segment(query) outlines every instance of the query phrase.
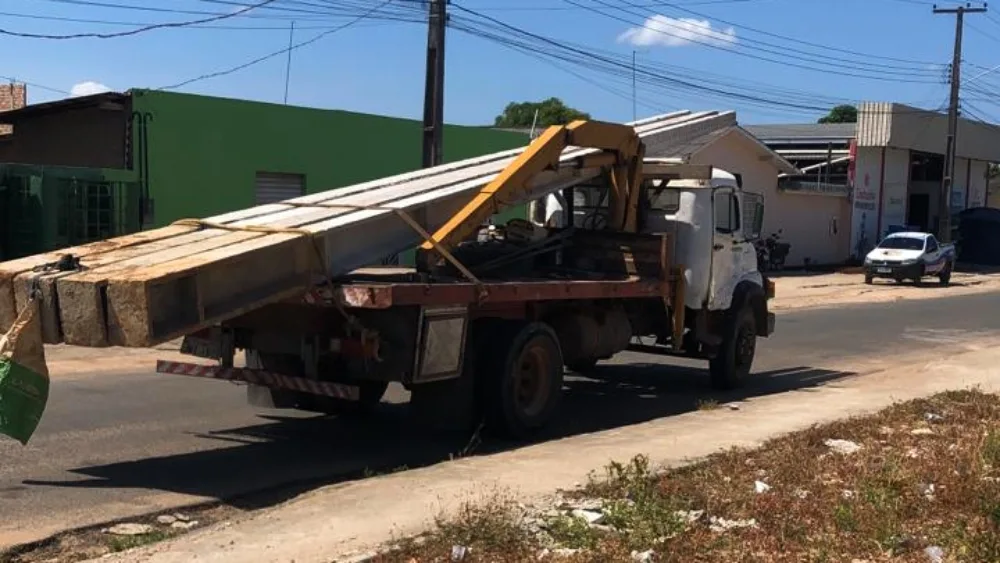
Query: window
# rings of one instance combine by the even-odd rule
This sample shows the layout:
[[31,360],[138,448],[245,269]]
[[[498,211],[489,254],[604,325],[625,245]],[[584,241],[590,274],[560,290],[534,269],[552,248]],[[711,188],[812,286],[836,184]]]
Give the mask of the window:
[[930,253],[938,251],[938,243],[934,237],[928,237],[926,244],[926,252]]
[[722,193],[717,193],[715,199],[715,214],[716,232],[726,234],[732,234],[740,231],[740,220],[739,207],[734,194],[724,192]]
[[653,211],[662,212],[668,214],[674,214],[678,212],[680,207],[680,190],[663,187],[656,187],[650,186],[646,191],[648,208]]
[[881,249],[900,250],[922,250],[924,246],[924,241],[919,238],[903,236],[891,236],[884,239],[877,247]]
[[606,228],[608,224],[610,193],[606,184],[582,184],[573,188],[573,225],[578,228],[590,230],[598,230]]
[[279,173],[257,172],[255,179],[255,204],[260,205],[274,203],[298,197],[305,194],[305,177],[301,174],[291,174]]

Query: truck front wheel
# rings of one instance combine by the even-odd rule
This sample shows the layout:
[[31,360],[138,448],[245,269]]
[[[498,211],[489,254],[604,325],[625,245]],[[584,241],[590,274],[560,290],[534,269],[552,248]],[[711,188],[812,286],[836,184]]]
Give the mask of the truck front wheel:
[[563,360],[556,333],[544,323],[505,323],[484,364],[480,389],[482,403],[485,407],[487,426],[493,431],[514,439],[528,439],[540,430],[551,420],[561,400],[563,380]]
[[749,376],[756,350],[757,329],[752,307],[747,303],[728,318],[724,329],[723,340],[715,356],[710,361],[710,376],[713,387],[722,390],[726,390],[736,388]]

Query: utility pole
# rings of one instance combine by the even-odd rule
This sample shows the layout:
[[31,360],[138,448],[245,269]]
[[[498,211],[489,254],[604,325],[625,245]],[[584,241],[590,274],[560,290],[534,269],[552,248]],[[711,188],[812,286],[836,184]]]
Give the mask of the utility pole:
[[447,23],[446,0],[429,0],[429,10],[424,109],[423,130],[423,167],[435,166],[442,162],[442,142],[443,134],[445,29]]
[[982,13],[987,11],[986,6],[973,7],[971,3],[966,3],[952,8],[940,8],[936,5],[933,6],[933,14],[954,14],[956,18],[956,29],[950,80],[950,99],[948,117],[948,129],[946,142],[945,167],[944,175],[939,202],[939,220],[938,237],[943,243],[951,240],[951,195],[955,172],[955,159],[960,93],[960,75],[964,14],[969,13]]

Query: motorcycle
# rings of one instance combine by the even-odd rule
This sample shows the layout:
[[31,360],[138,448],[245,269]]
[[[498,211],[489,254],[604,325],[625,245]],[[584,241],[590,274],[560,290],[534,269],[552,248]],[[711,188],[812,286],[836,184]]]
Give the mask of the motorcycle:
[[[763,245],[766,249],[765,260],[767,271],[779,271],[783,269],[788,255],[790,251],[791,244],[779,240],[783,231],[784,230],[780,229],[776,233],[772,233],[768,238],[763,241]],[[760,264],[760,254],[758,254],[758,259]]]
[[767,271],[769,263],[768,250],[766,239],[756,239],[753,243],[756,254],[758,271],[763,273]]

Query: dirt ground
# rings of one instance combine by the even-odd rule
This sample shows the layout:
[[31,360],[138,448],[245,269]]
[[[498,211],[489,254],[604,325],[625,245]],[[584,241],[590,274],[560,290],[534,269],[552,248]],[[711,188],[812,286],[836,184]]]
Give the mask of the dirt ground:
[[771,277],[775,283],[775,297],[770,307],[776,311],[812,308],[820,308],[851,304],[878,303],[914,299],[930,299],[1000,290],[1000,273],[955,272],[952,276],[950,285],[946,287],[939,285],[935,279],[929,278],[920,286],[910,283],[898,284],[892,280],[875,280],[872,285],[865,285],[862,273],[824,273],[818,274],[790,273]]
[[498,496],[464,506],[451,518],[439,520],[431,533],[406,541],[375,559],[379,563],[419,563],[445,560],[458,547],[467,563],[494,561],[528,562],[540,559],[573,563],[616,561],[710,562],[891,561],[950,561],[975,563],[1000,560],[1000,431],[1000,396],[960,390],[897,405],[873,415],[845,420],[776,438],[758,449],[736,449],[715,455],[701,463],[660,473],[644,455],[611,463],[586,486],[549,505],[523,508]]

